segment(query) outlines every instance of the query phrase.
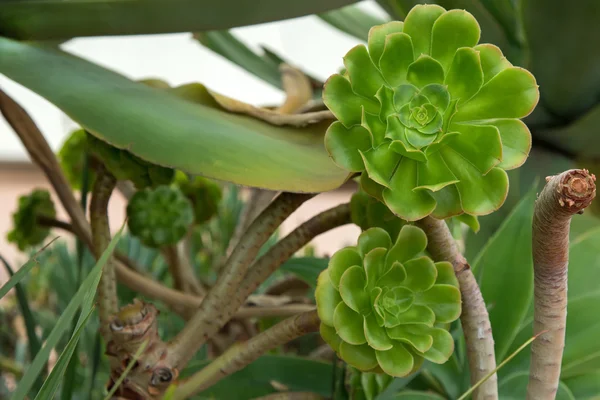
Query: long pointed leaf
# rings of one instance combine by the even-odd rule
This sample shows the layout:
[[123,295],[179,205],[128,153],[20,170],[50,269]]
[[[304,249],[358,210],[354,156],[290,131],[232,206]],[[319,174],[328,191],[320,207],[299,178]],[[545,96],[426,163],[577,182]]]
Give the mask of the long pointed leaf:
[[386,22],[380,18],[363,11],[358,6],[349,6],[341,9],[330,11],[326,13],[319,14],[318,17],[338,29],[354,37],[366,42],[368,38],[368,34],[371,27],[376,25],[380,25]]
[[0,37],[0,72],[46,98],[90,132],[120,148],[126,148],[137,156],[160,165],[168,166],[217,179],[255,187],[296,192],[321,192],[339,187],[347,178],[347,173],[335,165],[328,155],[323,144],[324,131],[331,121],[327,120],[301,128],[274,126],[250,117],[224,112],[211,97],[200,104],[176,96],[171,93],[131,81],[122,76],[69,54]]
[[81,36],[101,36],[219,30],[298,17],[323,12],[354,3],[359,0],[262,0],[259,4],[254,0],[148,0],[141,1],[129,0],[72,0],[68,1],[60,0],[29,1],[15,0],[5,0],[0,2],[0,35],[30,40],[53,39],[65,39]]

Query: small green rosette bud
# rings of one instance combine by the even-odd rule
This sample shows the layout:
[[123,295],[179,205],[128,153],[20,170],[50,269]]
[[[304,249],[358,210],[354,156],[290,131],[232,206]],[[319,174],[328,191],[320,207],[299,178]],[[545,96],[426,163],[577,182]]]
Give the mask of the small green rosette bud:
[[[69,183],[73,189],[77,190],[81,189],[83,170],[85,166],[85,158],[89,155],[88,136],[84,129],[79,129],[72,132],[62,146],[57,155],[61,167]],[[88,171],[88,187],[90,190],[93,186],[95,178],[95,173],[91,167]]]
[[56,214],[55,208],[49,192],[47,190],[35,189],[31,194],[19,197],[18,209],[12,216],[14,225],[13,230],[8,233],[7,238],[8,241],[16,244],[20,251],[24,251],[28,248],[41,244],[50,232],[49,228],[41,226],[38,221],[39,217],[55,218]]
[[417,5],[409,12],[404,22],[395,21],[373,27],[369,33],[368,46],[360,45],[350,50],[344,58],[347,74],[333,74],[326,83],[323,94],[324,102],[338,120],[329,127],[325,137],[325,145],[333,160],[341,167],[352,172],[362,172],[361,185],[366,192],[382,201],[398,216],[410,222],[430,215],[442,219],[461,214],[486,215],[498,209],[505,202],[509,184],[506,171],[523,165],[531,149],[531,135],[527,127],[520,119],[531,113],[538,102],[539,92],[535,77],[525,69],[513,66],[495,45],[479,44],[480,28],[475,18],[464,10],[446,10],[438,5]]
[[321,320],[321,336],[345,362],[364,372],[382,372],[395,377],[407,376],[416,371],[425,360],[441,364],[448,360],[454,349],[454,341],[447,329],[449,324],[457,319],[461,312],[461,296],[451,263],[435,262],[423,254],[427,245],[426,235],[420,228],[406,224],[401,230],[394,244],[387,232],[379,228],[372,228],[360,234],[357,246],[344,248],[333,255],[326,270],[319,275],[316,291],[317,312]]
[[217,214],[220,202],[222,198],[222,191],[220,186],[214,181],[198,176],[189,179],[183,172],[177,171],[175,178],[175,183],[189,200],[191,201],[193,206],[196,224],[201,224],[206,222]]
[[184,237],[194,220],[194,213],[191,203],[179,189],[168,186],[160,186],[154,189],[149,188],[136,192],[129,201],[127,208],[128,226],[132,234],[139,238],[144,245],[155,248],[175,244]]

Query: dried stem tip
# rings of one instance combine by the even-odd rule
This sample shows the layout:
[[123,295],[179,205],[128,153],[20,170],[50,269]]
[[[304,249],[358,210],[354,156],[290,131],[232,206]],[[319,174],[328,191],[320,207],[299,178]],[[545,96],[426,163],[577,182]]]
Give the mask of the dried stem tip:
[[568,207],[565,211],[569,214],[574,214],[580,212],[588,206],[595,197],[596,193],[596,189],[595,184],[596,178],[594,174],[590,174],[588,170],[574,169],[565,172],[557,176],[547,177],[546,180],[549,183],[548,187],[555,186],[550,184],[553,179],[557,178],[556,186],[557,198],[558,204],[562,207]]

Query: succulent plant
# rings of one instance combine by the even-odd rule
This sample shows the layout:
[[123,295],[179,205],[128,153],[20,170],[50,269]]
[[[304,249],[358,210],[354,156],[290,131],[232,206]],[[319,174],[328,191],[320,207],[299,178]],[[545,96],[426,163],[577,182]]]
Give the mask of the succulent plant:
[[173,169],[156,165],[143,160],[126,150],[116,148],[92,135],[88,135],[88,143],[91,153],[101,160],[105,167],[119,180],[128,180],[132,181],[137,189],[142,189],[148,187],[155,187],[170,184],[173,180],[175,173]]
[[350,366],[350,387],[351,391],[350,398],[353,400],[373,400],[377,398],[377,396],[385,390],[393,380],[391,376],[384,374],[368,372],[362,372]]
[[56,214],[54,204],[48,191],[41,189],[35,189],[29,195],[19,196],[18,209],[12,216],[14,226],[13,230],[8,233],[7,238],[9,242],[15,243],[20,250],[23,251],[30,247],[41,244],[48,235],[50,231],[50,229],[40,225],[38,218],[41,217],[55,218]]
[[128,226],[132,234],[136,236],[147,246],[156,248],[177,243],[186,233],[194,220],[194,213],[191,203],[179,189],[168,186],[160,186],[153,189],[148,188],[134,193],[127,206]]
[[175,178],[175,183],[192,203],[194,209],[195,221],[196,224],[201,224],[209,220],[217,214],[220,201],[222,197],[222,191],[220,186],[213,181],[199,176],[188,178],[182,171],[177,171]]
[[[72,132],[62,146],[57,155],[62,169],[71,187],[76,190],[80,190],[81,188],[83,170],[85,165],[85,159],[88,155],[89,151],[88,140],[88,135],[83,129],[79,129]],[[91,167],[88,171],[88,187],[92,188],[95,178],[95,173]]]
[[358,226],[364,231],[370,228],[377,227],[384,229],[394,241],[405,222],[392,213],[386,205],[363,191],[360,190],[352,196],[350,203],[352,222]]
[[502,205],[508,193],[508,178],[505,171],[522,165],[528,156],[531,145],[531,133],[520,119],[530,114],[538,102],[539,92],[535,78],[527,70],[513,66],[493,44],[479,44],[480,28],[475,18],[464,10],[446,10],[438,5],[417,5],[409,12],[404,22],[394,21],[371,28],[367,47],[359,45],[349,51],[343,60],[347,70],[346,75],[334,74],[326,81],[323,97],[325,103],[338,119],[328,129],[325,140],[327,150],[338,165],[352,172],[361,173],[361,185],[366,192],[382,201],[398,216],[411,222],[430,215],[440,219],[462,214],[483,215],[491,213]]
[[454,350],[454,342],[446,326],[461,315],[461,297],[451,264],[444,262],[434,263],[429,257],[422,255],[428,242],[425,234],[420,228],[406,224],[401,230],[394,245],[387,232],[380,228],[370,228],[359,236],[357,246],[341,249],[333,255],[327,268],[319,276],[316,291],[317,312],[321,320],[320,332],[323,338],[346,363],[364,372],[384,372],[392,376],[401,377],[413,373],[425,359],[440,364],[446,362]]

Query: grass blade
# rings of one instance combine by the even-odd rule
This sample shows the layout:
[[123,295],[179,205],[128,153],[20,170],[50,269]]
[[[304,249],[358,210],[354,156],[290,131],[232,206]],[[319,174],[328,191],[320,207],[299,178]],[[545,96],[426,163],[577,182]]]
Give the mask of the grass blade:
[[46,342],[29,367],[20,381],[13,395],[12,399],[24,399],[29,392],[48,359],[51,351],[57,344],[63,335],[68,330],[71,321],[82,304],[88,304],[93,301],[98,283],[101,277],[102,269],[108,258],[112,253],[121,235],[122,227],[112,240],[98,261],[96,265],[88,275],[71,301],[60,316],[55,326],[47,338]]

